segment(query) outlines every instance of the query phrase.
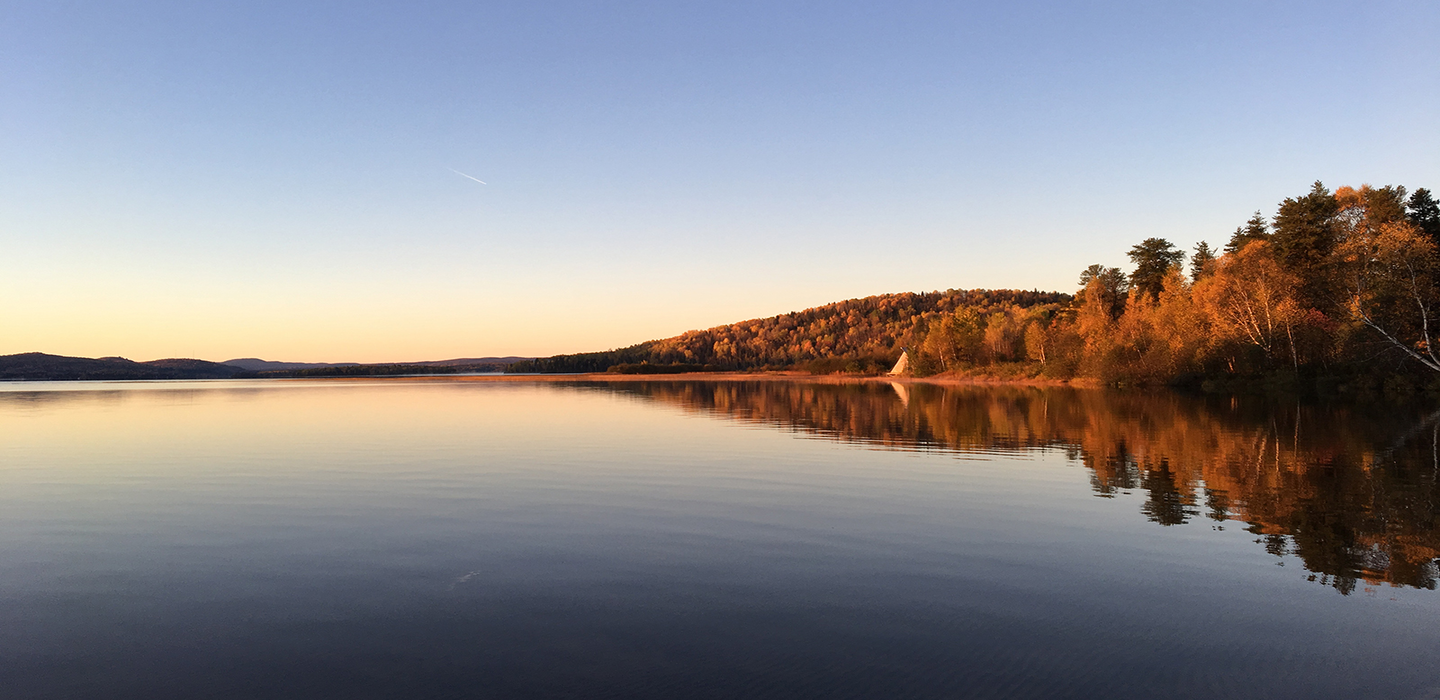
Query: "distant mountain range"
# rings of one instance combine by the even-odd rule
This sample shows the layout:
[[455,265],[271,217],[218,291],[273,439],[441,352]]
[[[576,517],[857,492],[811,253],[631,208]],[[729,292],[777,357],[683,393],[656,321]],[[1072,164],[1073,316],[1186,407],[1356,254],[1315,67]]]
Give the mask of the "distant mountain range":
[[141,380],[220,379],[252,377],[384,376],[419,374],[451,374],[465,372],[497,372],[514,362],[529,358],[511,357],[468,358],[395,364],[331,363],[300,363],[267,361],[256,358],[243,358],[220,363],[182,358],[137,362],[121,357],[89,358],[70,357],[34,352],[0,357],[0,380]]

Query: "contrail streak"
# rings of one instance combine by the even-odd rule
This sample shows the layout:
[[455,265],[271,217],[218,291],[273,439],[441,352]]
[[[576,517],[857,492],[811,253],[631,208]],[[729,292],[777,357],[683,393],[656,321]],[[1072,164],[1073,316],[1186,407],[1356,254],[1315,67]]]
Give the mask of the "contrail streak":
[[466,178],[470,179],[483,185],[488,184],[479,179],[459,171],[452,168],[446,168],[453,172]]

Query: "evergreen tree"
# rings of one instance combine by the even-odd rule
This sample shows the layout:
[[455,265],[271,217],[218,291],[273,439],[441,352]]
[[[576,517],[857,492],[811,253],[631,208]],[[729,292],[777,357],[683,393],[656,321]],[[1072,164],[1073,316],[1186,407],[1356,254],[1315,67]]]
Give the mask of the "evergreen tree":
[[1130,277],[1131,287],[1157,300],[1163,288],[1165,277],[1172,267],[1181,265],[1185,258],[1184,253],[1167,240],[1160,238],[1148,238],[1133,247],[1127,255],[1137,267]]
[[1407,203],[1407,218],[1433,242],[1440,246],[1440,205],[1433,197],[1430,191],[1425,188],[1419,188],[1410,197]]
[[1196,282],[1213,273],[1217,257],[1206,241],[1201,241],[1196,247],[1190,261],[1192,282]]
[[1235,254],[1248,243],[1259,240],[1268,240],[1270,236],[1269,224],[1261,212],[1257,210],[1243,227],[1238,227],[1223,250],[1227,254]]
[[1313,307],[1325,305],[1329,301],[1326,289],[1326,262],[1336,243],[1336,236],[1332,220],[1339,208],[1334,196],[1321,182],[1316,181],[1308,194],[1297,198],[1288,198],[1282,202],[1276,215],[1272,237],[1277,258],[1283,267],[1301,280],[1301,297],[1304,303]]
[[1365,204],[1367,224],[1373,228],[1377,228],[1382,224],[1406,220],[1406,210],[1406,188],[1402,186],[1386,186],[1378,189],[1362,186],[1361,191]]
[[1087,286],[1091,280],[1098,278],[1105,274],[1108,268],[1101,264],[1092,264],[1082,271],[1079,280],[1079,285],[1083,288]]

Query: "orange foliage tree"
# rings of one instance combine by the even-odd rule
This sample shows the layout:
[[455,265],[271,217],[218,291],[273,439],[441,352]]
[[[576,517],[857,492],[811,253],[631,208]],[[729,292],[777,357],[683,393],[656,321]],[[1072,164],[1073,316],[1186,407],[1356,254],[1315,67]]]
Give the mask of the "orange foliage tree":
[[1235,253],[1221,257],[1214,273],[1195,284],[1195,298],[1214,328],[1218,341],[1246,344],[1259,348],[1267,358],[1276,358],[1288,348],[1292,366],[1298,367],[1298,356],[1295,350],[1295,327],[1305,315],[1296,298],[1298,281],[1294,275],[1281,268],[1272,252],[1268,241],[1252,241]]
[[1377,333],[1387,342],[1431,370],[1440,372],[1440,360],[1435,351],[1435,329],[1431,329],[1432,313],[1436,300],[1435,275],[1435,244],[1409,222],[1395,221],[1352,232],[1337,250],[1342,262],[1342,274],[1347,283],[1347,307],[1354,318]]

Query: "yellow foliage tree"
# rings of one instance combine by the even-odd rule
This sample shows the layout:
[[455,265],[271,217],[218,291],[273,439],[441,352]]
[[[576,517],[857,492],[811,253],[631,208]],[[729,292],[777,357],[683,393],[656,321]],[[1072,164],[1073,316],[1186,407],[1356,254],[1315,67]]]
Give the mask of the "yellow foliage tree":
[[1197,282],[1194,288],[1194,298],[1220,340],[1233,340],[1258,347],[1269,357],[1277,357],[1288,347],[1292,365],[1298,367],[1298,357],[1295,351],[1294,329],[1305,314],[1297,300],[1298,280],[1276,262],[1269,241],[1253,241],[1238,251],[1219,260],[1214,274]]
[[1440,371],[1440,359],[1435,352],[1436,336],[1431,327],[1432,310],[1436,301],[1435,276],[1435,244],[1412,224],[1404,221],[1391,221],[1372,226],[1357,227],[1349,231],[1337,249],[1347,287],[1347,307],[1353,318],[1378,333],[1390,344],[1431,370]]

